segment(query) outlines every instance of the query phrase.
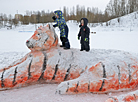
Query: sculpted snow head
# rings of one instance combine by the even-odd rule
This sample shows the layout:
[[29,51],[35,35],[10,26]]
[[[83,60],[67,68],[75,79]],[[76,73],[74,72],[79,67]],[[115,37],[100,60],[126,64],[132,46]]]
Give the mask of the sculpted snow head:
[[58,36],[57,36],[53,27],[51,24],[48,24],[44,27],[42,27],[42,26],[37,29],[34,33],[32,37],[28,40],[26,42],[27,47],[31,50],[33,51],[35,50],[39,51],[37,50],[47,50],[51,48],[52,47],[53,47],[57,46],[58,42]]

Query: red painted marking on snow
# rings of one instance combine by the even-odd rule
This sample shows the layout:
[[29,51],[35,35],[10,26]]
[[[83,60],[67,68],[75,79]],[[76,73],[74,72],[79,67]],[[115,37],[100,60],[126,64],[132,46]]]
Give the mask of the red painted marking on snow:
[[80,73],[78,72],[70,72],[68,76],[67,80],[70,80],[78,78],[80,75]]
[[115,97],[111,98],[109,98],[104,102],[119,102],[117,98]]
[[57,37],[55,42],[51,47],[57,46],[58,42],[58,38]]
[[80,83],[77,89],[79,93],[87,93],[88,91],[88,83],[80,84],[82,83]]
[[0,79],[0,88],[2,88],[1,85],[2,83]]
[[63,70],[58,69],[57,73],[56,74],[55,81],[59,82],[63,82],[66,74],[66,70],[63,69]]
[[32,83],[36,83],[40,77],[41,75],[40,71],[39,73],[32,73],[30,78],[28,79],[26,83],[30,83],[28,84]]
[[135,100],[135,99],[134,95],[130,95],[126,96],[123,100],[123,101],[128,102],[136,101]]
[[69,88],[67,93],[77,94],[78,93],[77,84],[73,84],[73,85],[74,86]]
[[47,81],[51,81],[53,77],[55,70],[51,68],[55,68],[54,67],[47,65],[46,69],[44,73],[44,79]]
[[94,70],[95,68],[95,66],[93,66],[90,68],[89,69],[90,72]]
[[105,79],[104,81],[104,85],[102,89],[102,92],[112,90],[118,90],[119,89],[119,85],[118,78],[114,77],[111,79]]
[[138,69],[138,65],[134,65],[131,67]]
[[30,37],[34,39],[36,35],[37,33],[38,35],[37,29],[32,36],[33,37]]
[[90,90],[88,91],[93,92],[99,92],[100,87],[101,88],[103,80],[99,80],[97,83],[96,81],[90,82]]
[[11,68],[11,67],[18,66],[16,65],[23,63],[27,58],[27,54],[26,56],[22,58],[20,62],[19,62],[14,65],[10,66],[6,68],[1,69],[0,72],[3,72],[4,69],[7,70]]
[[105,101],[106,102],[115,102],[114,99],[110,98]]
[[12,88],[13,86],[13,82],[12,84],[13,78],[7,78],[5,79],[4,80],[4,88]]

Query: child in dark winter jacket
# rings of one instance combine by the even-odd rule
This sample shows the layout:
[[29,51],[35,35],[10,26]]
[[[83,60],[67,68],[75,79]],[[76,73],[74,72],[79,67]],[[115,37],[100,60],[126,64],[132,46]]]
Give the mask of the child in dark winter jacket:
[[81,23],[79,27],[80,27],[80,30],[78,35],[78,39],[80,39],[81,36],[80,44],[81,42],[81,50],[80,51],[86,50],[88,52],[90,49],[89,42],[89,38],[90,30],[88,26],[87,27],[88,21],[88,19],[86,18],[82,18],[81,21]]
[[68,26],[67,26],[64,18],[63,15],[62,11],[58,10],[56,11],[54,11],[54,12],[56,16],[53,16],[52,18],[56,23],[56,24],[52,26],[54,27],[59,27],[60,31],[60,39],[62,43],[63,44],[59,46],[62,47],[64,47],[64,49],[70,49],[70,44],[68,38]]

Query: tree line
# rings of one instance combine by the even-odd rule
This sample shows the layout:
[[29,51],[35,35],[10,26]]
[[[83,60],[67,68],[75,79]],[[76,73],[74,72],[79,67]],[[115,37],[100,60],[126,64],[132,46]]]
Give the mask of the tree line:
[[110,0],[110,1],[107,6],[105,10],[105,14],[108,14],[109,17],[114,18],[126,15],[127,14],[137,11],[138,11],[138,0]]
[[[99,23],[106,22],[111,19],[118,17],[123,16],[127,14],[131,13],[135,11],[138,11],[138,0],[110,0],[110,1],[107,5],[104,11],[99,10],[97,7],[89,7],[85,8],[85,6],[82,6],[76,5],[76,7],[73,6],[73,7],[69,9],[68,7],[63,7],[63,15],[66,21],[71,20],[76,20],[78,23],[82,17],[84,17],[88,18],[90,24],[91,23]],[[13,18],[12,15],[7,16],[6,14],[0,14],[0,25],[4,25],[8,22],[10,24],[18,25],[19,21],[23,24],[27,24],[32,23],[32,24],[41,23],[45,24],[43,23],[53,22],[52,17],[53,15],[54,17],[54,13],[49,11],[49,10],[45,12],[44,10],[42,11],[26,11],[26,13],[23,17],[23,15],[16,14]]]

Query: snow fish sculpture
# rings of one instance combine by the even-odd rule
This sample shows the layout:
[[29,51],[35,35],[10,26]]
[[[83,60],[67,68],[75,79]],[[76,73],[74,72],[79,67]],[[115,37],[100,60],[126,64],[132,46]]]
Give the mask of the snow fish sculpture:
[[[35,32],[33,36],[28,40],[27,40],[26,44],[31,51],[31,52],[21,59],[13,63],[8,67],[0,70],[0,90],[15,88],[37,83],[60,83],[55,93],[64,94],[69,94],[86,93],[90,92],[95,93],[105,93],[115,91],[130,90],[135,88],[138,84],[138,59],[135,54],[131,54],[127,52],[111,50],[98,50],[94,49],[89,52],[81,52],[77,49],[64,50],[58,46],[58,38],[56,34],[52,25],[48,24],[47,26],[43,27],[39,27]],[[134,100],[138,99],[138,91],[128,94],[129,95],[124,95],[125,99],[129,98],[129,100]],[[118,98],[114,97],[107,99],[106,102],[118,102]]]

